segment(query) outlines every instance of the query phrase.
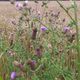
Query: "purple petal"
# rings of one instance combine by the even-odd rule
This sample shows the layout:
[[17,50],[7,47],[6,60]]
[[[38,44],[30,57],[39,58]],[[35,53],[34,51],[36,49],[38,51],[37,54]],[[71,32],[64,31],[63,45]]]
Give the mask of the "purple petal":
[[71,30],[70,29],[70,27],[65,27],[63,28],[64,32]]
[[11,75],[11,79],[14,80],[16,77],[16,72],[12,72]]
[[48,29],[46,27],[42,26],[41,29],[42,31],[46,31]]

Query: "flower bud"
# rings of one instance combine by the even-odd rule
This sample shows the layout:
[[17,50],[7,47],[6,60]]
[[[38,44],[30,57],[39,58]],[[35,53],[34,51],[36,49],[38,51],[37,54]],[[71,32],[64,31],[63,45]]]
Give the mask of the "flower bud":
[[30,60],[32,59],[28,60],[28,63],[27,63],[30,67],[33,71],[34,70],[36,66],[36,61],[34,60]]
[[32,39],[35,40],[36,39],[37,29],[38,28],[34,28],[32,32]]
[[36,56],[40,58],[42,55],[41,51],[38,47],[35,52],[36,54]]

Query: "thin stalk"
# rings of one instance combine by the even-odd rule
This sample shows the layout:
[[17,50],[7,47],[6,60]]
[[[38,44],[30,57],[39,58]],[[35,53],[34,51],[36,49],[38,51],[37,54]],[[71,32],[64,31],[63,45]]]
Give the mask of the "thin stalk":
[[74,9],[75,19],[76,25],[75,23],[76,29],[76,34],[77,46],[78,57],[78,61],[80,59],[80,55],[79,44],[79,30],[78,26],[77,13],[77,6],[75,0],[74,1]]
[[57,2],[60,6],[66,13],[70,18],[74,23],[75,21],[69,13],[68,10],[66,10],[62,4],[57,0],[56,0]]
[[[77,57],[77,61],[78,63],[80,59],[80,55],[79,44],[79,30],[78,26],[78,22],[77,18],[78,20],[77,15],[77,5],[75,0],[74,1],[74,12],[76,25],[75,24],[76,28],[76,38],[77,44],[76,42],[77,46],[77,53],[78,53]],[[79,65],[77,65],[78,73],[77,80],[80,80],[80,73],[79,68],[80,70]]]

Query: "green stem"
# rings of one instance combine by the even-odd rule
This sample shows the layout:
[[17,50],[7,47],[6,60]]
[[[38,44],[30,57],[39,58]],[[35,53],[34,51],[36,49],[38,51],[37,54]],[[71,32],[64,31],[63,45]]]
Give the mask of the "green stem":
[[[75,0],[74,1],[74,12],[76,25],[75,24],[76,28],[76,38],[77,44],[76,42],[77,46],[77,54],[78,52],[77,59],[78,64],[80,59],[80,55],[79,44],[79,30],[78,26],[78,22],[77,18],[78,20],[77,15],[77,5]],[[77,65],[78,73],[77,80],[80,80],[80,69],[79,71],[80,68],[79,67],[80,65]]]
[[77,6],[75,0],[74,1],[74,7],[75,19],[76,25],[75,23],[76,29],[76,35],[77,47],[78,57],[78,61],[80,59],[80,55],[79,44],[79,30],[78,26],[77,13]]
[[70,18],[74,23],[75,21],[69,13],[68,10],[66,10],[62,4],[57,0],[56,0],[57,2],[60,6],[66,13]]

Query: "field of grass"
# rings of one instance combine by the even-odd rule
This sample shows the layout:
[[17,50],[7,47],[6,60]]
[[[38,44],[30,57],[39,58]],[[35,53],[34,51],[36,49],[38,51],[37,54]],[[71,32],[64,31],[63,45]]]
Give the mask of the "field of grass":
[[[17,6],[14,4],[10,4],[10,2],[6,2],[4,1],[0,2],[0,80],[80,80],[80,27],[79,29],[80,23],[80,1],[70,1],[51,1],[47,3],[39,1],[41,2],[36,3],[32,1],[30,1],[23,6],[19,5],[20,4],[24,5],[24,2],[18,2]],[[77,8],[76,6],[77,4]]]

